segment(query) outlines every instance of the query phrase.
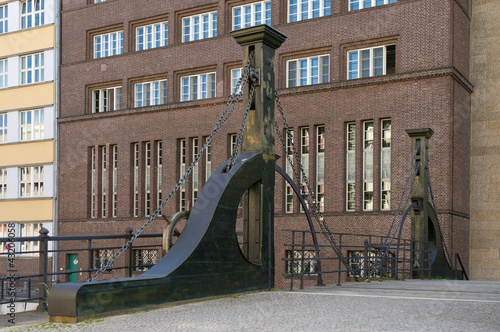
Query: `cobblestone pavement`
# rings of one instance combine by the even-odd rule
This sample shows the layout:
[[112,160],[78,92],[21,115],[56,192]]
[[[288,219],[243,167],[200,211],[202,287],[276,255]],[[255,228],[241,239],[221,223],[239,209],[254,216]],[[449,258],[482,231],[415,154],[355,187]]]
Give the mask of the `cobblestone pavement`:
[[336,331],[500,331],[500,282],[492,282],[432,280],[428,281],[409,280],[396,281],[348,283],[341,286],[310,287],[303,290],[250,293],[191,303],[147,311],[134,311],[128,314],[91,320],[75,324],[47,323],[43,324],[6,327],[1,331],[37,331],[44,330],[67,331],[118,331],[123,328],[129,331]]

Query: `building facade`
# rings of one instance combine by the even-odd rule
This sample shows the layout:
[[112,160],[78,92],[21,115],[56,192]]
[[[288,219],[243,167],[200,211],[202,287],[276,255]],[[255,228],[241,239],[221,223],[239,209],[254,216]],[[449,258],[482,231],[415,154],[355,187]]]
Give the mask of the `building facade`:
[[[46,227],[52,235],[56,230],[56,144],[57,130],[56,121],[58,109],[57,96],[58,57],[57,32],[59,13],[59,5],[57,0],[23,0],[19,1],[3,0],[0,3],[0,212],[0,237],[8,237],[12,232],[18,237],[38,236],[41,228]],[[16,248],[17,270],[32,273],[37,270],[38,260],[30,259],[38,256],[38,242],[24,241]],[[8,272],[6,260],[2,260],[0,270]],[[8,252],[3,243],[0,252]]]
[[[402,195],[411,162],[410,140],[405,129],[431,127],[435,133],[430,142],[430,171],[437,210],[447,244],[452,253],[458,252],[464,262],[468,261],[470,98],[472,87],[469,81],[469,3],[464,0],[365,0],[173,1],[138,0],[68,1],[62,0],[61,110],[58,122],[60,131],[59,204],[59,231],[61,235],[77,234],[122,233],[126,227],[139,228],[167,194],[192,161],[216,123],[241,72],[241,49],[229,34],[232,30],[259,24],[268,24],[289,37],[277,51],[275,60],[277,89],[303,165],[331,230],[335,232],[386,235]],[[235,112],[211,143],[209,150],[171,202],[162,210],[165,215],[190,208],[212,170],[229,157],[242,121],[242,112]],[[275,218],[276,287],[285,287],[287,266],[281,259],[289,255],[284,246],[290,236],[282,229],[308,229],[304,214],[287,184],[280,178],[276,181]],[[161,232],[165,224],[160,218],[149,226],[148,232]],[[284,170],[291,170],[284,157],[277,161]],[[108,253],[100,250],[93,259],[102,261]],[[287,153],[278,140],[276,152],[283,156]],[[60,257],[60,267],[68,267],[67,257]],[[405,229],[406,237],[411,236],[408,224]]]

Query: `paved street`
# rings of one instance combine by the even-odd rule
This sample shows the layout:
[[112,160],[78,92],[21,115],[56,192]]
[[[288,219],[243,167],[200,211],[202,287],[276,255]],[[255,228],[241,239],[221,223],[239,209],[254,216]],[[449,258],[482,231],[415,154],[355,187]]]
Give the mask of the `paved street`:
[[222,298],[191,303],[147,311],[134,311],[129,314],[90,320],[76,324],[61,324],[39,321],[34,325],[21,325],[3,328],[2,331],[38,331],[42,329],[56,331],[117,331],[122,328],[131,331],[336,331],[498,331],[500,327],[500,282],[457,281],[439,280],[422,281],[418,280],[347,283],[341,286],[311,287],[303,290],[263,292],[229,296]]

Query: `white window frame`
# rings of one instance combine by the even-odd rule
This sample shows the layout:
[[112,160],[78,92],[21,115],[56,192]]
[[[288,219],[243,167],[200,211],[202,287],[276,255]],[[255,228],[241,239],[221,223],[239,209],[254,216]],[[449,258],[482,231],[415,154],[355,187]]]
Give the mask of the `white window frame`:
[[237,139],[238,135],[236,134],[231,134],[230,137],[230,147],[229,156],[231,156],[234,152],[235,146],[236,148]]
[[97,203],[96,198],[97,200],[97,195],[96,174],[96,148],[92,146],[91,151],[91,198],[90,196],[91,202],[91,218],[96,218],[97,216],[96,209]]
[[271,26],[271,0],[266,0],[268,1],[263,1],[251,3],[245,5],[237,6],[233,7],[232,12],[232,29],[236,30],[257,25],[264,24]]
[[[4,88],[8,87],[8,59],[0,59],[0,88]],[[1,25],[1,20],[0,23]]]
[[349,11],[359,10],[388,4],[395,3],[398,1],[396,0],[349,0]]
[[133,154],[134,176],[134,185],[133,189],[134,193],[133,200],[133,216],[138,218],[139,214],[139,158],[140,160],[139,151],[139,143],[134,143],[133,146]]
[[106,145],[101,148],[101,217],[106,219],[107,215],[107,206],[106,202],[107,196],[107,164],[108,158],[107,149]]
[[144,178],[145,182],[144,205],[144,215],[149,218],[151,211],[151,162],[152,158],[151,151],[151,143],[146,141],[144,145],[145,153],[144,151],[145,157],[145,169]]
[[216,37],[217,35],[217,11],[209,12],[186,17],[182,18],[182,42],[187,42],[204,39]]
[[316,196],[317,203],[320,212],[324,212],[324,207],[325,173],[325,127],[322,125],[316,127]]
[[8,113],[0,113],[0,143],[6,143],[8,140],[7,132],[8,130],[8,123],[7,121],[8,117]]
[[241,86],[241,84],[237,91],[236,89],[241,76],[242,67],[238,68],[235,68],[231,69],[231,94],[240,94],[242,91]]
[[35,110],[23,111],[20,112],[20,121],[19,119],[20,127],[20,141],[28,141],[44,139],[44,109]]
[[157,207],[161,206],[162,202],[163,202],[162,193],[162,185],[163,163],[163,146],[162,141],[158,141],[156,146],[157,150],[157,156],[156,154],[157,160]]
[[111,147],[112,159],[112,189],[113,193],[112,200],[112,217],[116,219],[117,213],[117,185],[118,179],[117,181],[118,171],[118,156],[117,145],[112,145]]
[[19,167],[19,197],[43,197],[43,189],[44,179],[43,166],[33,166],[29,167]]
[[7,33],[8,31],[8,4],[2,4],[4,5],[0,5],[0,34]]
[[[212,173],[212,162],[211,143],[209,143],[208,145],[207,143],[205,154],[205,181],[207,181],[210,177]],[[207,136],[205,139],[205,142],[207,142],[208,138]]]
[[44,52],[40,53],[31,54],[24,56],[22,56],[20,60],[21,64],[21,85],[35,83],[44,81]]
[[292,250],[286,250],[286,255],[287,261],[285,274],[303,274],[311,276],[317,275],[318,269],[318,262],[316,258],[316,252],[313,250],[294,250],[292,258]]
[[[391,200],[391,133],[392,135],[391,119],[382,119],[381,122],[381,167],[380,165],[381,173],[381,184],[380,188],[381,192],[380,206],[381,210],[390,210]],[[388,123],[388,128],[384,126]]]
[[106,1],[108,0],[94,0],[94,3],[101,3]]
[[356,176],[356,124],[353,122],[346,124],[346,211],[355,211],[356,195],[356,186],[355,182]]
[[203,99],[214,98],[216,95],[216,72],[210,72],[196,75],[184,76],[180,78],[181,90],[181,101],[186,101]]
[[158,105],[167,103],[167,79],[147,82],[143,82],[135,84],[134,91],[134,107],[144,107]]
[[[347,53],[347,80],[371,77],[378,76],[382,76],[387,74],[387,47],[396,45],[394,44],[385,45],[349,51]],[[381,58],[382,62],[382,66],[375,66],[376,58]],[[382,57],[375,57],[375,52],[381,49],[382,51]],[[368,61],[368,68],[362,69],[363,61]],[[376,68],[381,68],[382,72],[376,72]],[[367,53],[368,59],[364,58],[360,58]]]
[[[121,85],[116,87],[112,87],[92,90],[92,113],[99,113],[120,110],[122,109],[122,89]],[[112,99],[112,104],[109,103],[110,95]]]
[[[199,169],[198,164],[193,165],[192,174],[192,204],[194,205],[195,202],[198,196],[199,184]],[[196,160],[195,159],[199,151],[199,139],[197,138],[193,138],[192,141],[192,160]]]
[[142,26],[136,27],[136,51],[140,51],[159,47],[168,46],[168,21],[163,21],[165,22],[160,22]]
[[[309,177],[309,161],[310,139],[310,132],[309,127],[300,127],[300,153],[301,163],[304,171],[300,175],[301,179],[300,184],[301,189],[304,200],[307,204],[307,198],[309,195],[309,189],[307,185],[307,181],[306,181]],[[300,208],[300,212],[305,212],[303,207],[301,203]]]
[[[184,176],[186,169],[186,139],[180,139],[179,142],[179,167],[180,177]],[[185,181],[183,181],[179,190],[180,194],[179,207],[180,211],[185,211],[186,209],[186,190]]]
[[7,194],[7,169],[5,168],[0,168],[0,198],[6,198]]
[[45,0],[25,0],[21,2],[21,29],[26,29],[46,24],[45,23]]
[[[329,72],[330,62],[329,55],[321,55],[317,56],[295,59],[287,61],[287,87],[294,87],[317,84],[325,83],[329,82],[330,70]],[[317,61],[317,65],[313,65],[314,61]],[[306,77],[301,77],[303,75]]]
[[[285,170],[287,174],[292,180],[294,179],[293,164],[295,156],[294,157],[293,149],[294,133],[293,128],[288,128],[288,133],[286,139],[286,144],[287,158],[285,158]],[[294,207],[294,200],[293,202],[294,194],[293,189],[291,185],[286,181],[285,192],[285,213],[293,213]]]
[[[288,15],[287,16],[288,23],[321,17],[331,15],[331,0],[288,0],[287,11]],[[314,16],[317,12],[318,16]],[[314,8],[316,4],[318,7]]]
[[374,121],[364,121],[363,124],[363,211],[373,211],[374,206],[373,205],[373,171],[374,167],[373,163],[374,141]]
[[93,36],[93,54],[95,59],[123,54],[123,31],[121,30]]

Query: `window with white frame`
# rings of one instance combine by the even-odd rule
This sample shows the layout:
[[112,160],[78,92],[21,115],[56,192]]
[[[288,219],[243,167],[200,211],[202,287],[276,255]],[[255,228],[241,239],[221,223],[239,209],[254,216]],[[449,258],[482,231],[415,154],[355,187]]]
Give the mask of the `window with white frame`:
[[197,15],[186,17],[182,19],[182,42],[186,42],[209,38],[217,36],[217,12],[215,11],[213,12],[205,13]]
[[324,212],[324,200],[325,178],[325,126],[317,126],[316,155],[316,180],[317,204],[319,208],[320,212]]
[[349,0],[349,11],[357,10],[362,9],[378,6],[389,4],[398,2],[396,1],[398,0]]
[[262,1],[258,2],[252,3],[246,5],[234,7],[232,12],[233,14],[233,20],[232,22],[233,30],[244,28],[256,25],[264,24],[271,25],[271,1]]
[[107,175],[107,159],[108,157],[107,150],[106,146],[103,146],[101,150],[101,205],[101,214],[102,218],[106,218],[107,216]]
[[356,127],[355,123],[347,123],[347,127],[346,134],[347,135],[346,142],[347,142],[346,147],[347,154],[346,159],[346,211],[355,211],[355,200],[356,196],[355,187],[355,175],[356,171],[355,164],[356,140]]
[[381,121],[381,187],[381,210],[390,210],[391,198],[391,119],[386,119]]
[[44,110],[43,109],[39,110],[21,111],[20,114],[20,123],[21,141],[35,140],[44,138]]
[[108,33],[94,36],[93,41],[94,39],[94,59],[111,56],[118,55],[123,53],[123,31],[116,31]]
[[0,169],[0,198],[5,198],[7,193],[7,169]]
[[331,13],[331,0],[288,0],[288,22],[293,22],[315,18],[330,15]]
[[[212,173],[211,162],[211,143],[209,143],[208,145],[207,143],[205,154],[205,181],[207,181],[209,177],[210,177]],[[205,143],[208,139],[208,138],[207,136],[205,139]]]
[[90,200],[91,218],[95,218],[97,217],[96,210],[97,200],[96,202],[97,196],[96,174],[96,148],[92,146],[91,151],[91,195]]
[[121,110],[122,106],[122,86],[112,87],[108,88],[96,89],[92,91],[92,113],[97,113],[113,111],[117,110]]
[[395,65],[396,61],[395,52],[395,45],[388,45],[384,46],[381,46],[356,50],[348,52],[347,77],[349,79],[355,79],[376,76],[386,75],[395,73]]
[[241,74],[242,68],[234,68],[236,69],[231,69],[231,94],[237,94],[241,93],[241,85],[237,90],[238,83],[241,77]]
[[[107,265],[108,263],[112,258],[114,254],[113,250],[111,249],[97,249],[91,251],[92,255],[91,266],[92,264],[92,269],[99,269],[102,267]],[[113,263],[111,263],[109,267],[111,268],[113,267]]]
[[[293,164],[294,159],[293,146],[292,147],[294,137],[294,133],[293,128],[288,128],[288,133],[286,139],[286,149],[287,157],[285,160],[285,165],[286,163],[285,169],[287,174],[292,180],[294,179]],[[293,213],[293,200],[294,194],[292,186],[286,181],[285,191],[286,189],[285,196],[286,194],[285,201],[286,202],[285,211],[287,213]]]
[[158,141],[157,144],[157,207],[161,206],[162,202],[163,202],[162,193],[162,178],[163,170],[162,172],[163,166],[163,154],[162,141]]
[[325,83],[329,82],[329,55],[325,55],[319,56],[291,60],[287,61],[287,87],[292,87],[316,84]]
[[8,87],[8,60],[6,59],[2,59],[4,60],[0,60],[0,88]]
[[139,145],[140,144],[136,143],[133,146],[133,154],[134,176],[134,183],[133,190],[134,188],[133,205],[133,216],[138,218],[139,214],[139,158],[140,160],[139,151]]
[[108,0],[94,0],[94,3],[99,3],[107,1]]
[[214,98],[216,94],[215,73],[207,73],[205,74],[201,74],[181,77],[181,101],[197,100],[198,99]]
[[26,0],[21,2],[21,29],[25,29],[38,26],[45,24],[45,19],[44,15],[45,9],[45,0]]
[[167,80],[157,80],[159,81],[146,82],[135,84],[135,107],[143,107],[155,105],[166,104],[167,102]]
[[373,142],[373,133],[374,129],[373,125],[373,121],[368,121],[363,123],[363,187],[363,211],[369,211],[373,210]]
[[113,145],[111,146],[112,156],[112,173],[113,171],[112,178],[112,191],[113,189],[112,198],[112,216],[114,219],[117,215],[117,185],[118,157],[117,145]]
[[[17,224],[19,228],[18,233],[20,237],[32,237],[39,236],[39,230],[43,227],[43,223],[20,223]],[[39,241],[20,241],[20,253],[24,253],[34,255],[38,254],[39,248]]]
[[23,167],[19,168],[20,176],[20,197],[36,197],[43,196],[43,166],[34,166],[32,167]]
[[230,137],[230,149],[229,154],[230,156],[236,151],[234,151],[236,147],[237,139],[238,134],[231,134]]
[[150,267],[158,262],[158,249],[133,249],[133,261],[134,271],[147,271]]
[[286,274],[303,274],[316,275],[318,271],[318,264],[315,251],[309,250],[293,250],[293,254],[291,250],[286,250],[286,255],[287,259],[286,264]]
[[136,28],[136,50],[139,51],[154,48],[160,47],[168,45],[168,22],[160,22],[153,24],[142,26]]
[[0,34],[8,32],[8,5],[6,4],[1,6],[0,7]]
[[[179,167],[180,177],[181,177],[185,174],[186,168],[186,140],[182,138],[179,142]],[[186,191],[185,180],[181,185],[180,190],[180,194],[179,207],[180,211],[185,211],[186,209]]]
[[8,128],[7,121],[8,118],[7,113],[0,113],[0,143],[3,143],[7,142],[7,132]]
[[21,84],[26,84],[35,83],[39,82],[44,81],[44,53],[31,54],[21,57]]
[[[199,184],[199,171],[198,164],[193,165],[192,176],[192,202],[194,206],[194,204],[198,196]],[[199,151],[199,139],[197,138],[193,138],[192,141],[192,160],[194,160]]]
[[151,207],[151,143],[146,141],[145,146],[145,185],[144,206],[145,216],[149,216],[150,215]]
[[[301,174],[301,181],[300,185],[302,193],[301,192],[302,196],[306,202],[309,195],[309,191],[307,184],[309,176],[309,127],[302,127],[300,130],[300,153],[301,163],[303,168],[303,172]],[[300,211],[305,212],[301,204]]]
[[[0,238],[7,238],[9,237],[9,233],[12,228],[12,224],[1,224],[0,222]],[[0,253],[8,252],[9,247],[7,246],[6,248],[6,244],[8,244],[4,242],[0,242]]]
[[380,268],[377,268],[376,265],[377,257],[381,254],[373,251],[368,251],[366,257],[364,251],[354,251],[348,250],[347,259],[349,263],[349,277],[368,277],[365,272],[369,273],[371,278],[376,277],[380,277]]

